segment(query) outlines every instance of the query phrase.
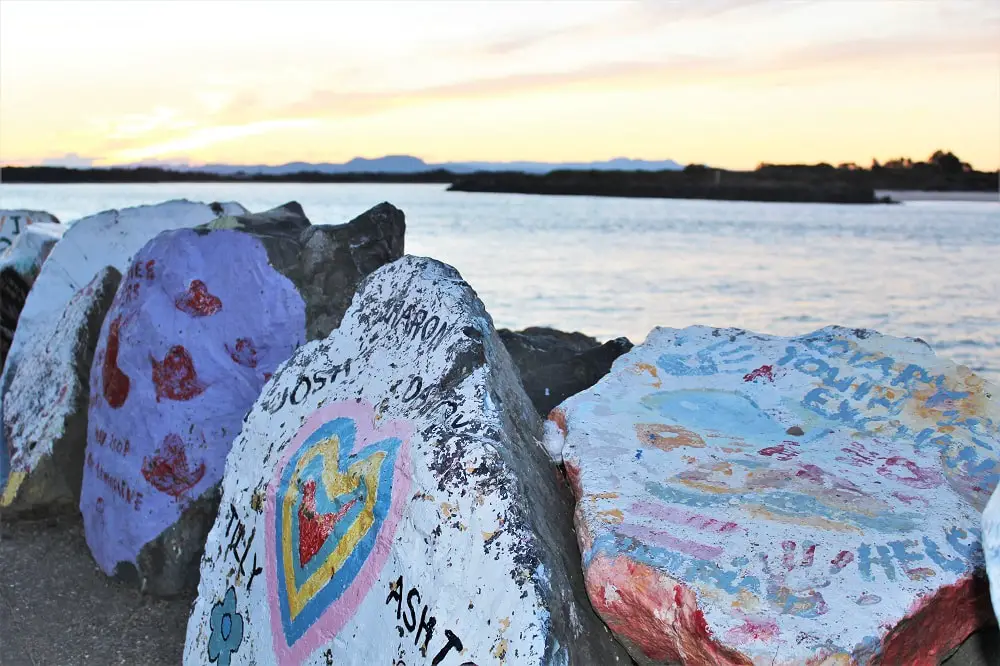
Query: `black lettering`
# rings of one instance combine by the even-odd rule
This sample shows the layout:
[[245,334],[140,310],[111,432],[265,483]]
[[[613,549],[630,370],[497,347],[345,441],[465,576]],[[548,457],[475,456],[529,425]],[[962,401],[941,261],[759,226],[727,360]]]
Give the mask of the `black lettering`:
[[[397,307],[393,320],[390,325],[390,328],[396,329],[405,311],[403,307],[403,303],[401,301],[399,307]],[[412,309],[412,305],[407,307]]]
[[[429,337],[433,337],[434,333],[435,333],[440,322],[440,319],[436,314],[427,319],[423,326],[421,334],[421,340],[426,341]],[[431,327],[431,322],[433,322],[433,327]]]
[[288,395],[288,391],[287,387],[283,390],[280,403],[274,408],[268,407],[269,413],[273,415],[279,411],[284,405]]
[[225,535],[229,537],[234,522],[238,522],[238,513],[233,504],[230,504],[230,514]]
[[[311,390],[311,384],[309,380],[306,376],[302,375],[299,379],[291,394],[290,400],[293,405],[297,404],[306,398],[309,394]],[[296,399],[296,395],[299,387],[303,385],[303,381],[305,383],[306,391],[302,398]]]
[[448,326],[447,322],[442,322],[441,326],[435,336],[432,337],[429,343],[431,349],[436,349],[444,338],[447,330]]
[[388,604],[394,597],[397,601],[397,608],[396,613],[397,621],[401,618],[402,610],[402,597],[403,580],[402,576],[399,576],[396,582],[390,583],[390,590],[385,603]]
[[426,657],[427,646],[433,636],[433,632],[436,622],[436,618],[432,616],[428,621],[427,614],[428,607],[425,605],[423,609],[420,622],[415,637],[414,645],[418,645],[421,634],[426,629],[425,637],[423,645],[420,649],[422,655]]
[[320,390],[324,387],[327,381],[318,371],[313,374],[313,381],[315,385],[316,390]]
[[463,645],[460,639],[450,630],[445,630],[445,636],[448,642],[437,654],[432,661],[432,666],[438,666],[446,656],[450,650],[455,649],[459,651],[463,650]]
[[254,552],[253,559],[251,568],[251,572],[249,578],[246,589],[249,593],[252,583],[256,576],[262,573],[262,567],[257,567],[257,556]]
[[420,309],[415,312],[410,326],[408,326],[406,334],[413,340],[415,340],[423,324],[427,317],[428,312],[424,309]]
[[410,402],[417,398],[422,388],[422,378],[418,375],[412,378],[402,398],[402,402]]
[[[403,621],[406,629],[411,632],[416,628],[416,611],[413,604],[415,596],[418,605],[420,601],[420,595],[416,588],[411,588],[407,595],[407,606],[409,613],[409,619],[404,614]],[[426,613],[426,606],[423,612]]]

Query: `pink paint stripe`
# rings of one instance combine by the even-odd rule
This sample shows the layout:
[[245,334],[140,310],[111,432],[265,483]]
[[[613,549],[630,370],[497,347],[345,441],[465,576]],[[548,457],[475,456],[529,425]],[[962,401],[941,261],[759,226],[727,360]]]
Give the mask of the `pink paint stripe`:
[[634,514],[644,515],[680,525],[688,526],[704,531],[722,533],[728,533],[736,531],[747,532],[744,528],[733,522],[722,521],[706,516],[665,505],[648,502],[637,502],[632,504],[630,511]]
[[724,552],[722,548],[676,538],[663,531],[655,530],[642,526],[631,524],[624,524],[617,527],[616,531],[621,535],[638,539],[642,541],[701,559],[713,560]]

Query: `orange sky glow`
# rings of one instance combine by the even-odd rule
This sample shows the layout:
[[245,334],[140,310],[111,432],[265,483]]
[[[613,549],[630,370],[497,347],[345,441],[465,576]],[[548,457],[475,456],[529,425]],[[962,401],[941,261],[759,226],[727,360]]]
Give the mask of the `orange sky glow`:
[[0,4],[0,164],[60,164],[74,166],[144,163],[278,164],[292,161],[341,162],[357,156],[412,154],[431,162],[474,160],[591,161],[621,156],[742,169],[761,163],[869,162],[903,156],[924,159],[938,148],[952,151],[981,170],[1000,169],[1000,2],[993,0],[775,0],[475,2],[214,1],[131,2],[2,0]]

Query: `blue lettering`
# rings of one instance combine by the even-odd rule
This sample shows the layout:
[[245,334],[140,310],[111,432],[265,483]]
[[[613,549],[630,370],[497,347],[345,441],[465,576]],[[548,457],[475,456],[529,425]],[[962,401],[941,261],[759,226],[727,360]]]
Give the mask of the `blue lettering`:
[[949,571],[955,573],[965,573],[966,567],[961,561],[944,556],[935,542],[925,535],[922,539],[927,556],[943,570]]
[[[871,582],[874,578],[871,569],[872,561],[871,552],[871,548],[867,543],[862,543],[858,551],[858,557],[859,567],[862,577]],[[881,565],[890,581],[894,581],[896,578],[895,568],[893,564],[891,551],[888,547],[880,545],[875,547],[878,553],[878,558],[877,562]]]

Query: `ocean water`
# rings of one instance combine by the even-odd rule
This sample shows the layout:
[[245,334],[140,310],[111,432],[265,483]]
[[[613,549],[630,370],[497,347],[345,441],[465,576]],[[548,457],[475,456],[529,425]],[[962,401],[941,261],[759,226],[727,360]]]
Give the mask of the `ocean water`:
[[1000,204],[993,202],[913,202],[895,206],[853,206],[516,195],[447,192],[444,185],[222,183],[218,184],[98,185],[0,185],[0,207],[45,209],[66,222],[103,210],[180,198],[203,201],[234,200],[257,212],[295,199],[314,223],[343,223],[381,201],[389,201],[406,212],[406,252],[437,258],[456,267],[479,294],[499,327],[542,325],[585,332],[603,340],[622,335],[640,343],[652,327],[702,324],[786,335],[806,333],[828,324],[872,328],[884,333],[923,338],[942,354],[1000,383]]

